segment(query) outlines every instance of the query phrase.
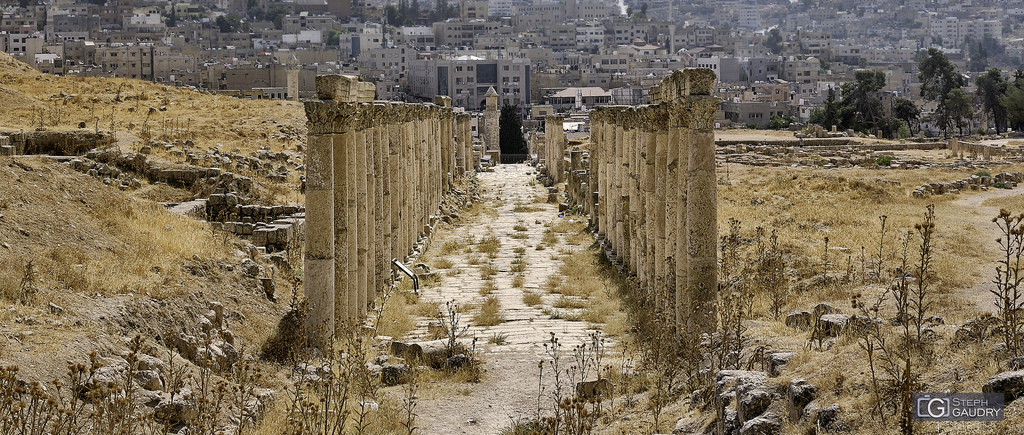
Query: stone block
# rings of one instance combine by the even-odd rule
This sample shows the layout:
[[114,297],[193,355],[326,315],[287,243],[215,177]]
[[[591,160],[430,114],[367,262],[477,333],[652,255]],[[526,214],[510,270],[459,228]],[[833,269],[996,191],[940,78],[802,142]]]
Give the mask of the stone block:
[[316,94],[318,99],[325,100],[334,100],[340,103],[349,103],[372,102],[375,95],[375,87],[372,83],[360,82],[357,76],[331,74],[333,75],[322,75],[316,77]]

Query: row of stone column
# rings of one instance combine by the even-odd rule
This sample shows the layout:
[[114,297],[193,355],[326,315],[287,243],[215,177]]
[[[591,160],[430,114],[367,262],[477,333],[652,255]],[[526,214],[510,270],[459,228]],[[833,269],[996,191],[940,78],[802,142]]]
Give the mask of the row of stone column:
[[[442,197],[452,186],[452,177],[461,174],[457,161],[464,157],[464,147],[457,143],[455,117],[450,107],[428,104],[369,102],[364,94],[354,98],[345,89],[355,86],[354,77],[324,76],[317,78],[319,100],[305,101],[308,126],[305,285],[307,326],[318,329],[317,338],[327,340],[341,324],[355,324],[366,314],[377,293],[392,281],[391,259],[404,259],[429,232]],[[332,87],[341,89],[332,94]]]
[[596,108],[591,114],[591,142],[588,181],[598,192],[596,211],[591,217],[600,237],[614,259],[636,276],[641,288],[650,292],[656,308],[674,318],[678,329],[700,333],[714,330],[717,320],[715,305],[717,294],[717,213],[713,118],[720,101],[710,96],[715,74],[707,69],[688,69],[675,72],[652,90],[653,106],[607,106]]
[[550,115],[545,117],[544,132],[544,136],[538,151],[544,173],[556,184],[566,181],[566,167],[564,159],[566,141],[563,127],[564,117],[560,115]]

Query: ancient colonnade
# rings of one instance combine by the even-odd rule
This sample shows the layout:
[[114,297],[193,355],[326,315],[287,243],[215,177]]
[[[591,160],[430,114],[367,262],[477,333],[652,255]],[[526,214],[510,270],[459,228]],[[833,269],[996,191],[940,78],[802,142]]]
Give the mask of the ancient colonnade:
[[329,75],[316,78],[317,99],[304,102],[308,124],[308,150],[307,155],[305,293],[308,305],[306,325],[320,330],[316,337],[323,342],[343,323],[353,324],[366,314],[378,290],[391,283],[391,258],[404,259],[430,230],[442,197],[451,187],[454,176],[462,174],[473,161],[468,115],[455,115],[447,97],[438,98],[440,105],[374,102],[374,84],[361,82],[351,76]]
[[545,117],[544,132],[544,139],[538,150],[538,159],[540,160],[542,171],[556,184],[566,181],[564,173],[566,169],[564,159],[566,141],[563,127],[564,117],[560,115],[550,115]]
[[680,331],[705,332],[714,330],[716,323],[717,271],[717,230],[715,156],[712,120],[721,100],[710,96],[716,75],[709,69],[687,69],[677,71],[651,90],[653,104],[646,106],[608,106],[596,108],[591,114],[591,145],[587,180],[598,193],[597,210],[591,216],[600,237],[612,253],[612,257],[635,274],[642,287],[651,291],[658,309],[673,315]]

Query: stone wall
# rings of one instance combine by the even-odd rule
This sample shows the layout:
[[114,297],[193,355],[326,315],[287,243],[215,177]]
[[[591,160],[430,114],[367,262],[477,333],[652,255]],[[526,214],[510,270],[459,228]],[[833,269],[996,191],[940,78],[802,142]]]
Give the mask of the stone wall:
[[305,101],[308,124],[308,148],[306,162],[306,230],[305,293],[309,307],[306,325],[322,330],[316,337],[321,341],[327,341],[338,325],[355,323],[365,315],[377,292],[390,283],[392,258],[403,259],[412,252],[420,239],[428,236],[436,220],[435,215],[459,168],[456,162],[467,159],[464,140],[457,147],[454,135],[456,118],[447,101],[441,100],[444,105],[373,102],[373,85],[349,76],[330,75],[317,77],[317,100]]
[[642,289],[649,291],[658,310],[675,318],[678,330],[696,333],[713,331],[716,325],[717,269],[717,208],[713,119],[720,100],[710,96],[715,77],[709,69],[687,69],[676,71],[651,90],[653,106],[608,106],[596,108],[591,114],[591,145],[587,175],[583,179],[598,192],[593,221],[611,259],[636,276]]
[[1000,156],[1007,153],[1006,148],[978,143],[973,143],[959,140],[956,138],[950,138],[948,147],[949,151],[955,155],[960,156],[968,155],[975,158],[979,158],[990,161],[993,156]]

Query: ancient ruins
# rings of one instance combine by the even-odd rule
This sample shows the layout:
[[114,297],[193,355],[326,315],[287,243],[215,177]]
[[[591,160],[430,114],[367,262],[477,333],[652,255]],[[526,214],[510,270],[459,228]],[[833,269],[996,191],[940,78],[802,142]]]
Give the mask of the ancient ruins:
[[652,90],[654,105],[633,107],[611,106],[596,108],[592,115],[589,185],[595,186],[598,193],[597,210],[594,220],[600,240],[604,242],[612,257],[626,266],[631,274],[635,274],[641,287],[653,292],[659,309],[674,315],[678,327],[698,332],[712,331],[716,325],[715,303],[717,292],[717,230],[716,189],[713,117],[720,100],[710,96],[715,77],[709,69],[688,69],[675,72]]
[[467,117],[459,117],[459,142],[456,141],[456,117],[447,98],[438,99],[441,105],[373,102],[374,86],[350,76],[329,75],[317,78],[317,100],[305,102],[309,129],[307,167],[307,252],[305,260],[305,292],[309,305],[307,325],[322,329],[321,338],[329,337],[336,326],[356,321],[365,314],[376,293],[391,280],[391,259],[403,259],[412,252],[419,239],[429,234],[435,221],[433,215],[455,176],[464,172],[466,162],[476,160],[468,154]]

